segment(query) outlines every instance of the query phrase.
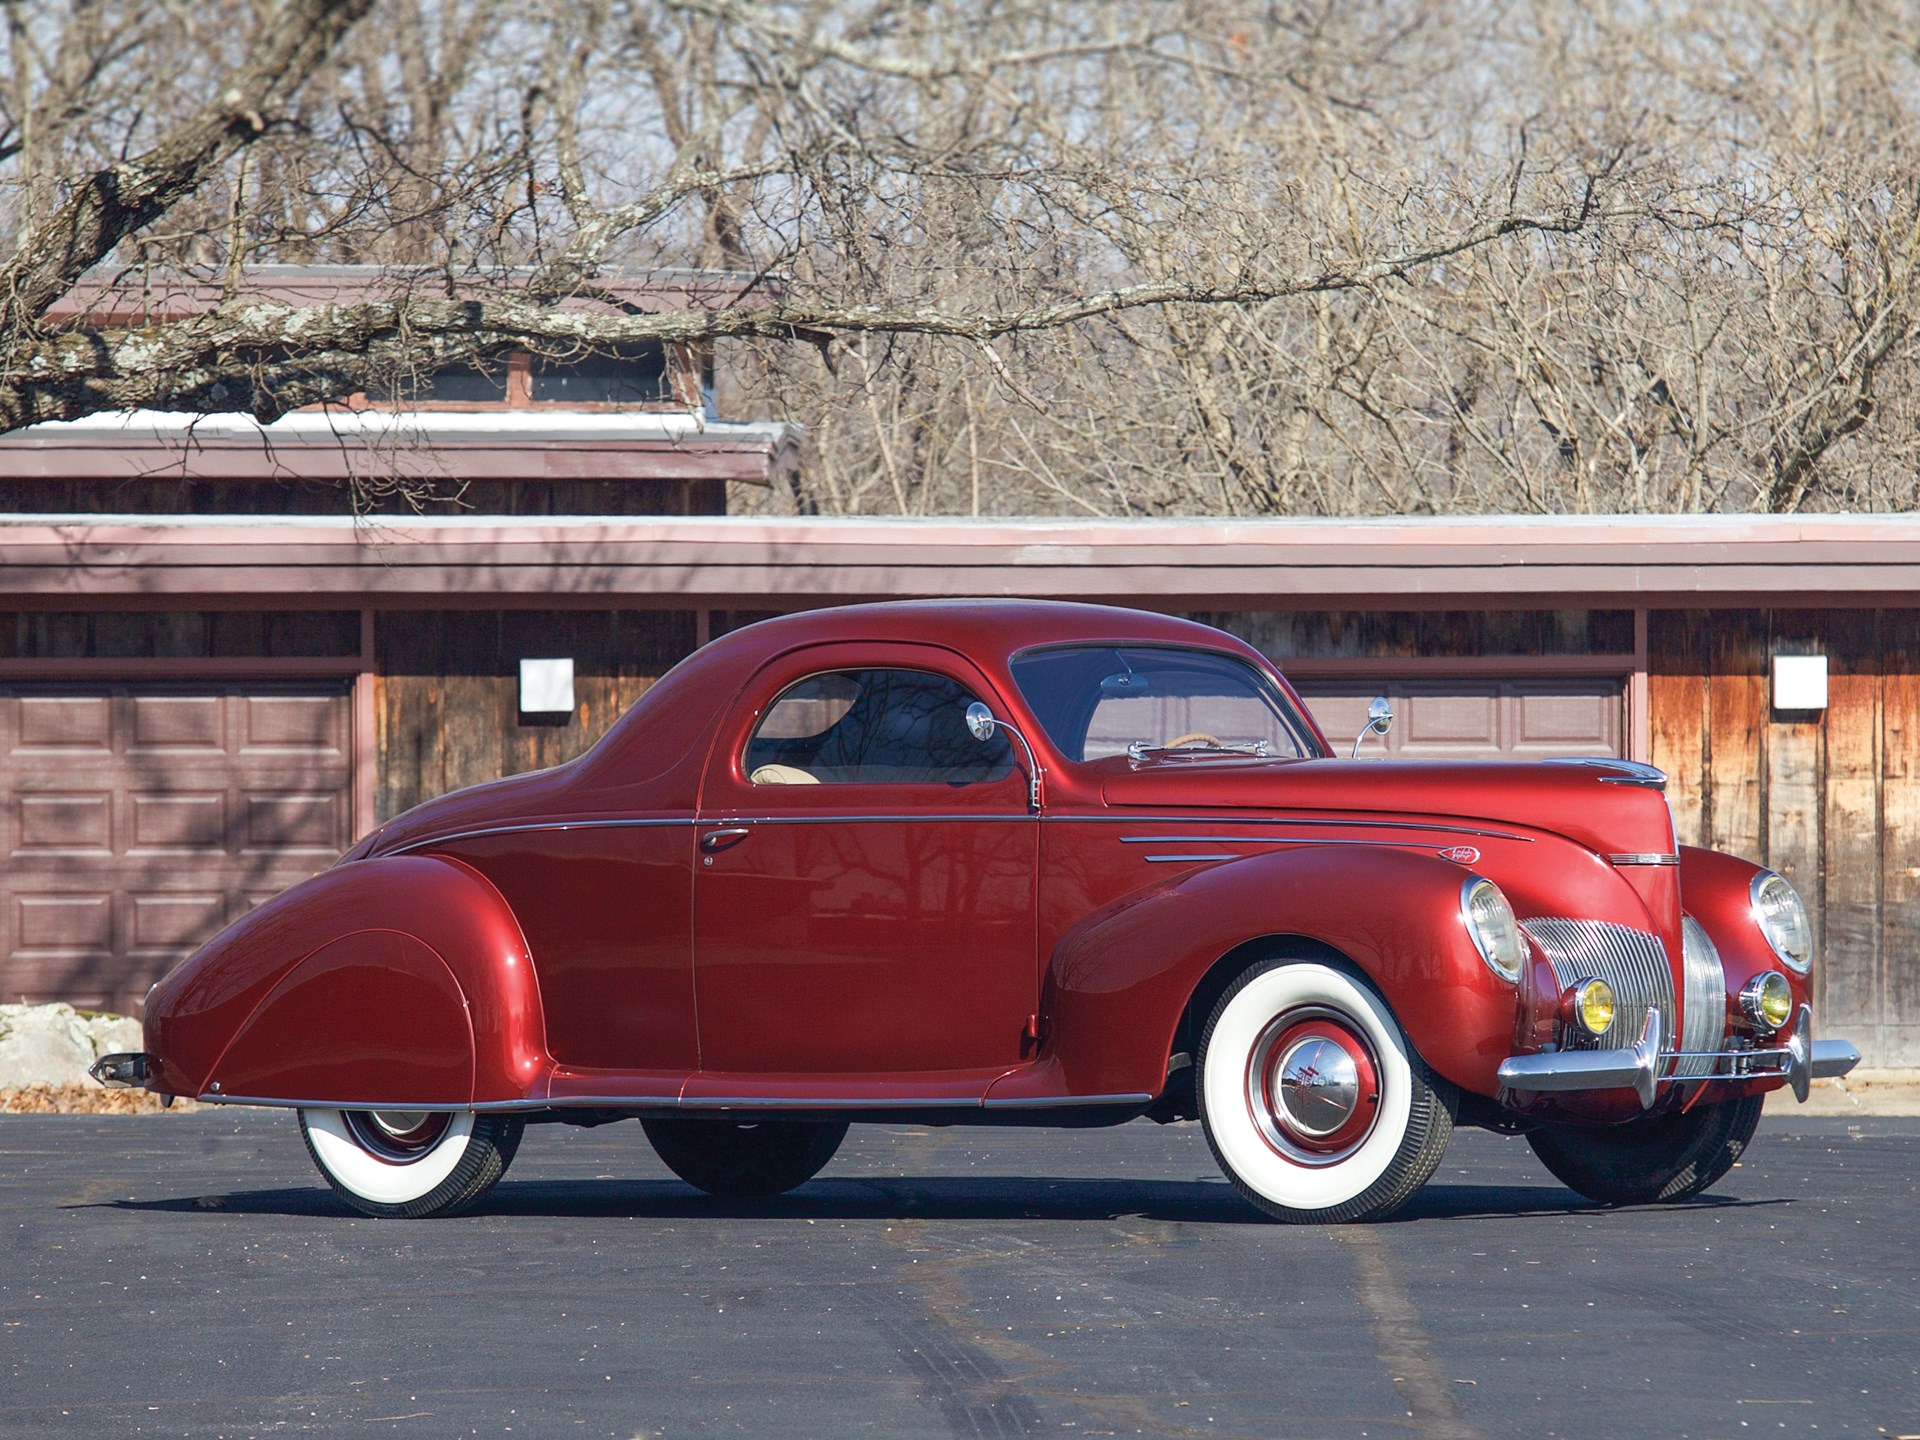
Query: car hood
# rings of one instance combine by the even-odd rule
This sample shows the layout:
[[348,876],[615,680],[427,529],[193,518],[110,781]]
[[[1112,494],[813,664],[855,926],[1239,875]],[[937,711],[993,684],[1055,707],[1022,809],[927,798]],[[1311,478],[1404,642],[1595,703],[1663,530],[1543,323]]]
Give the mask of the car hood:
[[1464,829],[1495,823],[1558,834],[1602,855],[1672,855],[1676,845],[1670,812],[1661,793],[1622,770],[1594,764],[1423,761],[1409,762],[1310,760],[1284,762],[1222,759],[1148,761],[1107,776],[1102,795],[1110,807],[1168,810],[1213,809],[1335,816],[1343,814],[1459,821]]

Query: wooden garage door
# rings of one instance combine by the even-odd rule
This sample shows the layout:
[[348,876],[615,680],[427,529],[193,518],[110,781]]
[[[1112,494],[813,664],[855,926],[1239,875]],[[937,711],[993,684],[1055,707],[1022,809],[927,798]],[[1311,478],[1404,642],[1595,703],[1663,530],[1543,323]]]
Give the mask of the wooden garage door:
[[1410,759],[1538,759],[1553,756],[1622,756],[1624,739],[1624,681],[1607,678],[1560,681],[1356,681],[1302,680],[1294,682],[1339,754],[1347,755],[1366,718],[1368,702],[1376,695],[1387,695],[1394,707],[1395,723],[1385,741],[1370,736],[1360,754]]
[[344,686],[205,685],[4,686],[0,688],[0,776],[4,783],[0,839],[7,860],[0,881],[0,1000],[56,1001],[138,1015],[147,988],[191,950],[244,910],[331,863],[351,841],[350,706]]

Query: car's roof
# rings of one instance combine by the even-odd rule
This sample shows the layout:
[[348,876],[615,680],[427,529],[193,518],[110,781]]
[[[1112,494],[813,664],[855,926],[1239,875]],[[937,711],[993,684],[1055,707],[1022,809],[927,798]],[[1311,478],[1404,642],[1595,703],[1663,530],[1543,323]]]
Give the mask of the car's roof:
[[1125,642],[1240,647],[1238,642],[1210,627],[1184,619],[1121,607],[1044,600],[979,598],[899,601],[820,609],[764,620],[725,638],[729,647],[769,654],[801,645],[842,641],[935,643],[974,657],[1005,656],[1026,647],[1077,642]]

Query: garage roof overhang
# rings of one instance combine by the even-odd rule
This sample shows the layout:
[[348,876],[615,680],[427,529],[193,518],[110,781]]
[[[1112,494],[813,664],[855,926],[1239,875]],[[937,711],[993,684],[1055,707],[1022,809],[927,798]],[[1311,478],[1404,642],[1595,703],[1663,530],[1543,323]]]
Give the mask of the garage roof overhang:
[[558,409],[402,412],[332,408],[292,413],[266,427],[243,415],[191,415],[147,410],[36,425],[0,438],[0,474],[16,479],[320,481],[339,484],[364,475],[432,480],[531,479],[713,479],[764,483],[795,459],[799,436],[794,427],[775,423],[724,423],[683,412],[587,412]]
[[378,606],[785,608],[873,599],[952,595],[1054,596],[1176,609],[1390,609],[1913,605],[1920,596],[1920,517],[1617,517],[1228,521],[887,520],[871,519],[434,517],[355,522],[327,517],[155,517],[0,515],[0,594],[16,607],[168,607],[189,603]]

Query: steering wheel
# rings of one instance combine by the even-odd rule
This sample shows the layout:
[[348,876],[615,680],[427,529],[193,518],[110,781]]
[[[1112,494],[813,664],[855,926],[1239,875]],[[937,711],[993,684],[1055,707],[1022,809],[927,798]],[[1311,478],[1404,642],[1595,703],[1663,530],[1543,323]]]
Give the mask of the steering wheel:
[[1188,732],[1168,742],[1162,748],[1172,750],[1194,745],[1202,745],[1215,749],[1225,748],[1221,740],[1207,732]]

